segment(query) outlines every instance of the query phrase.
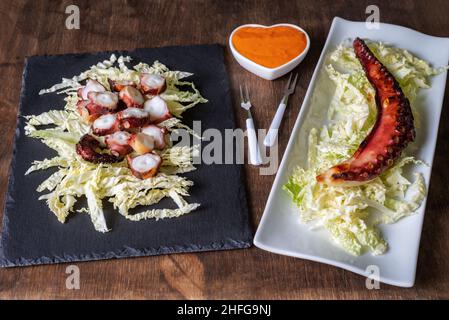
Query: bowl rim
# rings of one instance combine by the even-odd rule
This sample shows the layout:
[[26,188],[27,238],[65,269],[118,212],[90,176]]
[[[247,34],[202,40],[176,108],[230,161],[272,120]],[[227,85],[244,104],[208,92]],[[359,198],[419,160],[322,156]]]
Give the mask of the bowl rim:
[[[287,66],[296,62],[306,55],[309,49],[310,45],[310,38],[307,32],[302,28],[297,25],[289,23],[281,23],[270,25],[269,26],[265,25],[251,23],[249,24],[244,24],[237,27],[232,31],[229,37],[229,45],[233,54],[238,56],[238,57],[251,64],[251,65],[267,72],[275,72]],[[232,42],[232,38],[236,31],[244,27],[254,27],[271,28],[277,26],[287,26],[292,27],[304,33],[306,37],[307,44],[304,50],[297,56],[284,64],[274,68],[265,67],[255,62],[241,54],[234,46]]]

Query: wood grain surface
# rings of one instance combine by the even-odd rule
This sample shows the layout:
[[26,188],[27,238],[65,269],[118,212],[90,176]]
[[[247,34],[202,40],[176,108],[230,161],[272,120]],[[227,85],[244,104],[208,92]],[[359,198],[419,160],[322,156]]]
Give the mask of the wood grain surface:
[[[449,171],[447,158],[449,153],[449,111],[446,105],[443,111],[422,237],[415,288],[403,289],[381,284],[381,290],[367,290],[364,277],[331,266],[269,253],[254,247],[246,250],[169,255],[164,256],[80,263],[81,286],[80,290],[68,290],[65,285],[67,264],[6,269],[0,269],[0,299],[49,299],[53,298],[74,299],[196,299],[206,298],[219,299],[238,298],[255,299],[348,299],[355,298],[416,299],[449,298],[449,202],[447,198]],[[0,200],[2,212],[12,151],[12,144],[18,107],[24,56],[35,55],[110,50],[124,50],[139,47],[219,43],[225,46],[231,30],[240,24],[249,23],[271,24],[285,22],[298,24],[309,32],[312,43],[308,56],[297,69],[300,75],[296,92],[291,99],[280,134],[280,153],[283,153],[334,15],[353,20],[365,20],[365,7],[372,1],[301,0],[275,1],[139,1],[135,0],[99,1],[46,1],[28,0],[12,1],[0,0],[0,138]],[[407,26],[435,36],[449,36],[449,1],[410,1],[376,1],[380,9],[381,21]],[[247,83],[252,93],[253,114],[258,127],[267,128],[280,98],[285,78],[270,82],[260,79],[242,69],[234,60],[226,47],[226,62],[234,95],[233,99],[239,127],[244,127],[244,119],[238,107],[237,90],[239,83]],[[254,167],[246,166],[246,184],[254,231],[260,219],[275,176],[260,176]],[[81,14],[80,30],[65,29],[65,8],[70,4],[78,4]],[[449,89],[444,100],[447,105]]]

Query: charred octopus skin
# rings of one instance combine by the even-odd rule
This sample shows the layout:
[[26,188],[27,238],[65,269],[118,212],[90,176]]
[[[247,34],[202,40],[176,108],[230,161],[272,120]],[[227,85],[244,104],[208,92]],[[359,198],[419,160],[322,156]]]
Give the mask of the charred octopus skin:
[[362,142],[352,157],[348,160],[331,168],[316,178],[318,182],[330,185],[357,185],[373,179],[380,175],[384,170],[391,166],[408,144],[414,140],[415,136],[414,120],[409,101],[405,96],[398,83],[390,72],[380,62],[374,55],[362,39],[356,38],[353,43],[355,53],[362,66],[369,81],[376,91],[377,118],[372,130]]
[[91,135],[85,134],[76,145],[76,150],[77,154],[81,156],[85,160],[89,162],[96,163],[114,163],[119,161],[120,159],[115,156],[110,154],[100,153],[96,150],[100,148],[100,142]]

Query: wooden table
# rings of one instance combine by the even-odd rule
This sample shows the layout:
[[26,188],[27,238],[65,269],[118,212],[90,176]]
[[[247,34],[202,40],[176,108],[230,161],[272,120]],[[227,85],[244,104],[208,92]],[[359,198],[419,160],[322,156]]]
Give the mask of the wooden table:
[[[447,200],[449,173],[447,156],[449,152],[449,110],[443,112],[423,232],[415,288],[403,289],[382,284],[380,290],[366,290],[364,278],[347,271],[318,263],[272,254],[254,247],[246,250],[184,254],[82,263],[78,263],[81,275],[81,290],[68,290],[65,286],[67,265],[56,265],[6,269],[0,269],[0,298],[107,298],[159,299],[196,298],[239,298],[286,299],[410,298],[414,299],[449,298],[449,204]],[[272,24],[282,22],[298,23],[309,32],[313,43],[308,55],[298,69],[300,76],[296,92],[285,115],[283,128],[280,133],[280,153],[284,150],[334,15],[359,21],[366,19],[365,8],[371,1],[300,0],[276,1],[136,1],[8,1],[2,0],[0,4],[0,137],[0,203],[4,203],[18,106],[24,57],[30,55],[129,49],[137,47],[219,43],[226,46],[228,36],[233,28],[244,23]],[[444,0],[427,2],[426,1],[379,1],[381,21],[407,26],[435,36],[449,36],[449,2]],[[260,79],[244,70],[235,62],[226,47],[226,62],[234,95],[235,112],[241,116],[237,101],[237,87],[240,82],[247,82],[253,93],[252,100],[256,107],[253,113],[258,126],[267,128],[274,113],[285,79],[271,82]],[[246,165],[247,187],[253,228],[258,225],[274,176],[259,176],[258,169]],[[81,12],[81,30],[65,29],[65,7],[73,3],[78,4]],[[237,116],[239,126],[244,127],[243,117]]]

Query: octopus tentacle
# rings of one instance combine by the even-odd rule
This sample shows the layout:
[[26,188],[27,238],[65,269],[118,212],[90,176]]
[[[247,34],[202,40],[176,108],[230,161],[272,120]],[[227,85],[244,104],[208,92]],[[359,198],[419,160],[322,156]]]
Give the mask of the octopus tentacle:
[[76,150],[77,154],[81,156],[85,160],[89,162],[96,163],[112,163],[117,162],[121,159],[113,155],[109,154],[98,153],[96,149],[100,148],[100,142],[91,135],[85,134],[76,145]]
[[394,163],[408,143],[413,141],[415,137],[414,119],[409,102],[395,78],[387,69],[374,55],[362,39],[356,38],[353,43],[355,53],[362,66],[369,81],[376,91],[376,98],[377,116],[375,124],[369,134],[362,142],[352,157],[348,160],[331,168],[316,177],[318,182],[330,185],[355,185],[364,183],[375,178]]

